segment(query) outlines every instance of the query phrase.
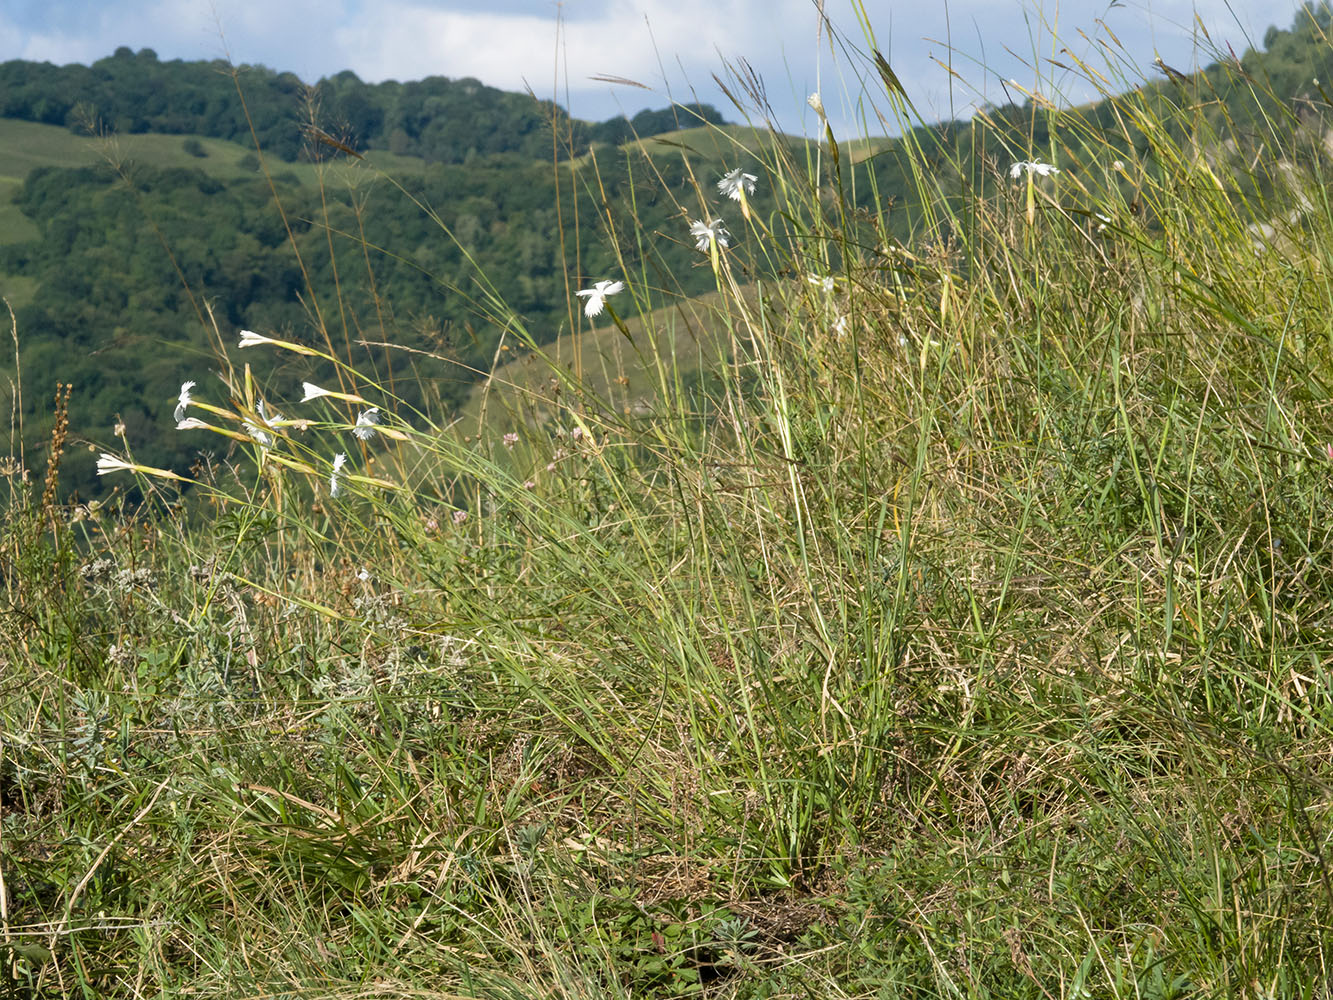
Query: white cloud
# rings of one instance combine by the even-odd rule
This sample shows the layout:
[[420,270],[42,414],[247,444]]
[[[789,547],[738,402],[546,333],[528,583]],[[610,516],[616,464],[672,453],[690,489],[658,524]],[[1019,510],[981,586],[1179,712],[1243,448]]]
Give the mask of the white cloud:
[[[367,80],[413,79],[434,73],[451,77],[472,76],[508,90],[530,86],[541,95],[549,95],[559,66],[559,90],[585,91],[606,89],[589,78],[598,75],[618,76],[642,82],[660,92],[664,89],[663,67],[673,88],[692,82],[713,90],[709,74],[720,69],[721,57],[763,52],[767,58],[781,60],[783,42],[800,44],[800,36],[778,32],[803,22],[807,25],[805,46],[812,66],[816,17],[810,0],[730,0],[679,0],[673,4],[617,1],[603,6],[594,16],[583,16],[573,3],[558,30],[555,15],[447,10],[405,0],[390,0],[338,27],[333,34],[336,49],[347,54],[348,64]],[[628,95],[627,101],[648,103],[650,95]]]

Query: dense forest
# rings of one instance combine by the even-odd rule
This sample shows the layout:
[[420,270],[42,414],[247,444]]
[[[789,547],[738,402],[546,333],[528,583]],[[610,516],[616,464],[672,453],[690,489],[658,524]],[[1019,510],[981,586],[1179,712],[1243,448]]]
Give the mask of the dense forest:
[[[200,156],[199,136],[251,143],[251,122],[273,183],[267,181],[255,156],[244,176],[134,162],[96,167],[34,169],[13,196],[37,236],[0,246],[0,272],[33,281],[36,291],[19,310],[28,446],[39,450],[50,428],[50,394],[56,382],[72,382],[71,427],[78,440],[105,441],[118,416],[139,459],[162,466],[187,464],[196,442],[161,432],[180,382],[206,374],[214,354],[208,307],[225,337],[244,327],[306,340],[321,325],[393,383],[407,355],[367,354],[357,340],[389,342],[451,359],[395,386],[411,404],[455,405],[492,360],[506,318],[483,306],[491,287],[538,343],[554,340],[579,318],[571,290],[596,279],[632,276],[638,285],[699,293],[715,284],[705,258],[694,249],[680,205],[698,206],[722,172],[757,165],[736,152],[656,155],[647,170],[637,149],[595,146],[722,118],[707,105],[654,111],[598,124],[576,122],[555,106],[460,79],[366,85],[349,71],[308,88],[291,74],[212,63],[162,62],[150,51],[121,51],[88,67],[11,62],[0,65],[0,116],[80,129],[99,122],[117,131],[177,133]],[[1098,137],[1121,135],[1127,152],[1149,157],[1151,143],[1104,103],[1059,111],[1024,103],[989,109],[973,121],[918,127],[855,165],[830,157],[831,177],[869,209],[866,240],[943,239],[913,201],[918,191],[900,153],[913,144],[937,167],[940,196],[1003,188],[1002,165],[1037,155],[1078,171],[1078,150],[1049,148],[1051,115],[1077,116]],[[1263,77],[1286,104],[1258,111],[1254,131],[1322,120],[1325,80],[1333,80],[1325,33],[1333,17],[1324,3],[1303,8],[1289,30],[1270,29],[1264,46],[1186,79],[1173,71],[1142,89],[1150,100],[1198,103],[1201,126],[1208,117],[1257,115],[1246,79]],[[420,157],[424,169],[384,175],[311,135],[331,137],[349,149]],[[98,489],[88,454],[75,454],[63,482],[86,495]],[[326,164],[321,184],[296,174],[294,167],[313,158]],[[762,183],[753,204],[761,214],[778,210]],[[315,370],[272,372],[290,388]]]
[[566,140],[558,148],[562,155],[579,155],[594,143],[614,144],[702,123],[721,124],[722,116],[708,104],[642,111],[630,119],[618,117],[599,124],[573,120],[558,105],[485,85],[476,80],[432,76],[417,82],[366,84],[348,70],[309,87],[294,75],[254,65],[235,68],[222,61],[160,61],[153,50],[123,48],[89,66],[10,61],[0,64],[0,116],[84,130],[97,126],[128,134],[150,132],[199,135],[250,143],[254,140],[270,155],[291,161],[302,156],[306,145],[293,120],[318,120],[332,133],[360,149],[383,149],[435,162],[460,163],[492,153],[515,153],[532,158],[551,158],[553,125]]

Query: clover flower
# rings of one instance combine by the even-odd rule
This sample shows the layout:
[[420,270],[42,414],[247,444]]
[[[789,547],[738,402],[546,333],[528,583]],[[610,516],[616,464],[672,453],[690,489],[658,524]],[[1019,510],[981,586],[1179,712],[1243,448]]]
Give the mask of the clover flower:
[[690,234],[696,238],[696,250],[707,252],[715,244],[723,248],[728,248],[729,235],[721,219],[719,218],[706,221],[695,221],[691,223]]
[[592,289],[577,290],[576,295],[588,298],[584,308],[585,314],[589,319],[598,315],[603,311],[606,298],[623,290],[625,286],[622,281],[603,280],[596,282]]
[[1011,179],[1017,180],[1025,172],[1030,175],[1034,174],[1041,177],[1046,177],[1060,172],[1058,168],[1050,164],[1034,161],[1017,161],[1011,167],[1009,173]]
[[177,405],[174,411],[174,418],[178,423],[184,419],[186,409],[192,401],[191,391],[197,384],[194,380],[183,382],[180,388]]
[[452,514],[452,520],[455,525],[460,525],[466,521],[467,517],[467,511],[459,509],[454,511]]
[[356,438],[363,441],[373,438],[376,433],[375,425],[379,424],[380,419],[378,407],[373,407],[360,413],[357,418],[352,432]]
[[738,201],[742,200],[743,195],[754,194],[757,176],[743,172],[741,168],[736,168],[725,175],[718,181],[717,186],[719,192],[733,200]]
[[512,449],[517,443],[519,439],[518,434],[514,432],[509,432],[503,435],[503,444],[508,449]]
[[347,457],[345,453],[338,453],[334,456],[332,470],[329,481],[329,490],[332,497],[338,497],[342,490],[342,484],[341,480],[343,467],[347,461]]

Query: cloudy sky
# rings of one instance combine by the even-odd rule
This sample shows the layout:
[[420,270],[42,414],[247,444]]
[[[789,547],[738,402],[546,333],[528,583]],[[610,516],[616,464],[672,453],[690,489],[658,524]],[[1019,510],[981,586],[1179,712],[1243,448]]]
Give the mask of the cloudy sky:
[[[865,64],[840,46],[865,49],[868,27],[927,120],[948,117],[984,102],[1023,98],[1010,83],[1079,101],[1091,94],[1074,76],[1049,64],[1052,58],[1071,66],[1071,55],[1106,71],[1105,46],[1117,38],[1129,63],[1118,71],[1133,78],[1149,73],[1155,55],[1184,71],[1195,63],[1201,23],[1215,45],[1241,52],[1273,23],[1288,27],[1299,4],[1294,0],[915,0],[822,0],[841,41],[833,46],[819,31],[816,0],[408,0],[0,0],[0,58],[86,63],[110,54],[117,46],[152,47],[161,58],[228,58],[295,72],[308,82],[350,68],[367,81],[472,76],[499,87],[555,96],[581,118],[599,119],[697,97],[716,104],[731,121],[740,118],[711,79],[743,59],[758,73],[782,125],[796,131],[813,123],[804,98],[818,86],[835,123],[851,122]],[[651,91],[594,80],[598,76],[623,77],[651,87]],[[960,81],[941,67],[950,62]]]

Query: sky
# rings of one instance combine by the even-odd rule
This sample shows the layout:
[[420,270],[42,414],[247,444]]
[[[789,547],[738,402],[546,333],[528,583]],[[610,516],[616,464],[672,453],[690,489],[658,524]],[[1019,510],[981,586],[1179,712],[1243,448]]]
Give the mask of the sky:
[[[471,76],[494,86],[555,98],[579,118],[598,120],[696,98],[716,105],[730,121],[756,116],[733,106],[713,80],[714,73],[725,81],[743,62],[757,74],[780,127],[809,132],[817,122],[805,99],[818,89],[831,121],[843,131],[886,132],[863,95],[868,28],[926,122],[960,116],[982,104],[1021,100],[1032,90],[1057,101],[1083,101],[1094,95],[1091,87],[1050,60],[1073,66],[1075,58],[1107,74],[1106,51],[1115,50],[1120,64],[1110,75],[1133,82],[1152,75],[1155,56],[1183,71],[1209,62],[1200,25],[1218,49],[1258,46],[1268,25],[1289,26],[1299,5],[1293,0],[847,0],[277,0],[0,0],[0,58],[89,63],[123,46],[154,49],[161,59],[228,59],[293,72],[309,83],[349,68],[368,82]],[[821,31],[820,5],[835,31]],[[646,89],[596,78],[633,80]]]

